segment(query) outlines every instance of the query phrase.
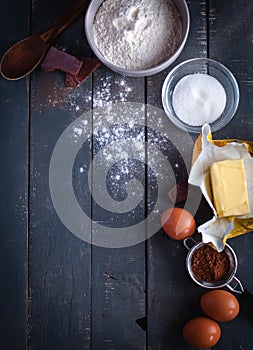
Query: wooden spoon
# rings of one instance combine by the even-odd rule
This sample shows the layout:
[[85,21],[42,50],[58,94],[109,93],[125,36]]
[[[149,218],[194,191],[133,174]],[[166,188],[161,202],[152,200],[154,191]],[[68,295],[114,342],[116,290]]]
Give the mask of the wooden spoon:
[[1,60],[0,67],[0,71],[3,77],[8,80],[17,80],[28,75],[30,73],[37,67],[44,57],[52,42],[68,25],[86,9],[90,1],[86,0],[76,0],[68,9],[62,17],[57,20],[46,30],[41,33],[30,36],[18,42],[7,50]]

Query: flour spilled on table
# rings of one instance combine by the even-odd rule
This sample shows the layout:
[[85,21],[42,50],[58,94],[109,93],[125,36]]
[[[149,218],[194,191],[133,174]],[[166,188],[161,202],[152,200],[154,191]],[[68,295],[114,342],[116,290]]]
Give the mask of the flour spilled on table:
[[[148,181],[153,189],[157,186],[157,180],[159,183],[159,187],[163,194],[167,193],[168,189],[174,185],[179,176],[187,176],[187,166],[181,153],[185,153],[185,140],[182,144],[182,135],[178,137],[173,136],[174,140],[170,141],[170,137],[167,131],[167,118],[162,110],[150,106],[147,113],[147,108],[144,104],[124,103],[120,103],[99,107],[93,109],[93,141],[92,145],[93,151],[93,158],[91,166],[93,170],[93,181],[100,190],[99,196],[106,191],[106,186],[101,188],[102,179],[106,179],[108,187],[113,188],[112,193],[119,193],[135,178],[139,181]],[[78,123],[73,125],[72,132],[74,136],[74,142],[78,143],[80,138],[84,138],[90,123],[87,119],[80,119]],[[75,172],[85,176],[88,165],[83,162],[78,162],[75,166]],[[131,191],[131,196],[135,197],[142,198],[143,193],[140,189],[140,185],[135,185]],[[190,159],[187,155],[187,160]]]
[[[134,93],[133,81],[121,75],[116,77],[112,74],[94,77],[96,82],[93,94],[88,93],[84,85],[74,89],[67,88],[58,84],[47,94],[48,98],[44,106],[52,106],[66,111],[70,111],[71,115],[78,120],[73,124],[72,131],[72,135],[74,143],[78,143],[79,139],[83,139],[88,132],[93,134],[94,146],[94,154],[100,153],[100,164],[106,167],[120,159],[123,161],[121,169],[124,175],[130,171],[128,166],[126,166],[129,159],[134,156],[141,161],[148,164],[153,171],[153,175],[158,176],[166,182],[166,178],[170,177],[168,169],[168,160],[170,163],[169,167],[173,169],[171,177],[175,180],[182,169],[182,164],[178,160],[171,157],[173,149],[168,140],[170,138],[169,134],[166,141],[163,135],[166,134],[168,120],[163,111],[159,109],[139,103],[135,104],[127,101],[131,98]],[[85,114],[85,110],[93,110],[93,118],[90,113],[86,118],[81,118],[77,116]],[[85,165],[81,163],[78,167],[80,173],[84,173]],[[182,144],[180,137],[175,141]],[[152,146],[152,150],[147,148],[148,143]],[[146,123],[149,128],[144,128]],[[171,179],[169,181],[168,188],[170,185]]]
[[[153,208],[155,199],[151,200],[151,193],[158,187],[164,201],[168,203],[166,196],[169,188],[173,186],[182,172],[186,174],[184,160],[180,153],[174,151],[178,146],[182,147],[182,138],[179,134],[177,139],[171,143],[168,125],[168,119],[161,109],[139,103],[132,103],[128,102],[133,96],[135,90],[131,79],[123,76],[107,75],[95,75],[94,94],[88,93],[84,85],[73,90],[57,84],[48,94],[48,99],[45,104],[65,111],[69,111],[74,120],[69,131],[69,136],[76,148],[83,144],[88,137],[91,141],[89,148],[79,152],[84,155],[75,160],[73,170],[76,178],[86,176],[89,170],[93,168],[94,183],[98,184],[98,198],[102,193],[102,198],[109,191],[112,199],[123,198],[127,194],[133,198],[132,203],[143,201],[145,181],[149,183],[149,187],[147,206],[157,212],[159,208]],[[87,154],[87,149],[88,153],[92,151],[94,157],[92,161]],[[177,133],[172,132],[175,140]],[[172,143],[176,143],[175,148]]]
[[[113,234],[115,238],[120,240],[109,247],[124,246],[137,243],[146,239],[159,230],[161,225],[160,216],[161,212],[171,204],[167,195],[168,190],[176,184],[176,175],[188,173],[186,165],[189,161],[190,157],[181,150],[182,145],[188,150],[192,149],[193,141],[187,133],[178,131],[169,122],[164,112],[160,109],[140,103],[123,102],[95,108],[83,114],[68,125],[58,140],[53,153],[50,164],[50,184],[54,198],[54,204],[61,207],[60,215],[68,215],[68,226],[74,234],[79,236],[79,231],[83,224],[83,219],[80,210],[85,214],[85,220],[90,220],[89,214],[92,210],[92,224],[95,228],[92,243],[101,246],[113,242],[106,237]],[[65,201],[69,199],[70,190],[73,212],[66,211]],[[90,241],[80,233],[82,239]],[[78,223],[81,216],[82,222]]]
[[116,78],[112,75],[107,75],[100,78],[96,81],[96,86],[93,93],[83,84],[74,89],[65,86],[60,83],[54,86],[53,90],[49,90],[45,100],[40,107],[46,107],[50,106],[69,111],[75,115],[80,115],[88,109],[105,106],[117,102],[127,102],[128,99],[133,90],[132,83],[128,82],[126,77],[120,76]]
[[101,78],[98,82],[100,84],[100,88],[97,87],[94,92],[93,101],[93,108],[99,107],[103,107],[107,104],[112,104],[116,102],[127,102],[129,94],[131,93],[133,89],[132,87],[124,76],[119,77],[114,80],[112,76],[106,76]]

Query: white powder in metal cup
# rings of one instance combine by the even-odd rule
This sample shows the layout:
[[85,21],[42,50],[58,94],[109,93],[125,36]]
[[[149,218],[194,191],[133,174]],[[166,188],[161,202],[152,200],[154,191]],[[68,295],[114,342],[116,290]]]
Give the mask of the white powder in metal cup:
[[175,112],[178,118],[189,125],[196,126],[201,126],[207,123],[211,124],[220,117],[226,106],[226,93],[220,82],[215,78],[207,74],[197,73],[187,75],[180,80],[175,86],[172,97],[172,104]]
[[150,68],[164,61],[173,54],[178,46],[182,32],[182,25],[179,13],[173,2],[169,0],[105,0],[97,11],[93,25],[94,39],[97,46],[102,55],[111,63],[119,67],[133,70]]

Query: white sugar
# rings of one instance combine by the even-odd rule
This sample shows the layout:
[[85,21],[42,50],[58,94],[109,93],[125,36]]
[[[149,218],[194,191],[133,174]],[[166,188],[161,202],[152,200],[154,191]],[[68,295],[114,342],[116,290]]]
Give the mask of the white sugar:
[[218,80],[207,74],[198,73],[194,74],[191,74],[184,77],[176,84],[172,98],[172,104],[175,112],[179,119],[188,124],[194,126],[201,126],[206,123],[210,124],[219,118],[224,110],[226,103],[226,94],[224,88]]

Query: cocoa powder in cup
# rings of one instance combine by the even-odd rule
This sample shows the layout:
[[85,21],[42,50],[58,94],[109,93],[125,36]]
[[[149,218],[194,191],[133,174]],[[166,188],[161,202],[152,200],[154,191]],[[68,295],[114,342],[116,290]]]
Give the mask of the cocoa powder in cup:
[[218,252],[210,246],[205,244],[199,248],[195,251],[192,257],[192,270],[194,274],[196,279],[201,282],[208,282],[210,283],[225,280],[228,274],[230,267],[230,263],[228,255],[224,251]]

